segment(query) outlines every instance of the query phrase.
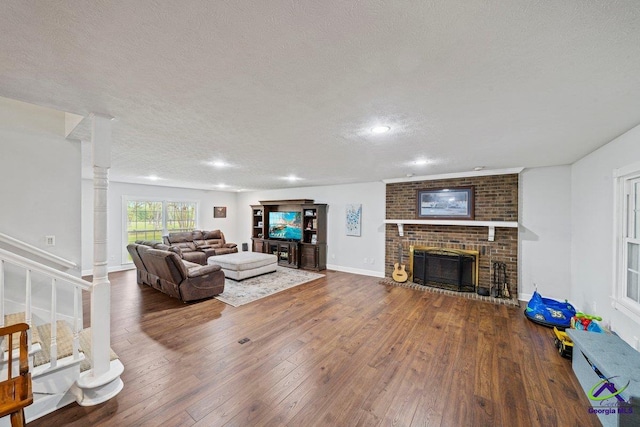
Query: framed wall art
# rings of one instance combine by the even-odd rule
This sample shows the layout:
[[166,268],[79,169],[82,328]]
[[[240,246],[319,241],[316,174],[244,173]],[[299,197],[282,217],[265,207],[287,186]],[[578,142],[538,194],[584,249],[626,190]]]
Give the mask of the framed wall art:
[[417,195],[417,218],[422,219],[449,219],[474,220],[474,189],[471,185],[471,187],[445,188],[418,190]]
[[346,207],[346,236],[361,236],[361,228],[362,204],[347,204]]
[[216,218],[226,218],[226,207],[214,207],[214,213],[213,217]]

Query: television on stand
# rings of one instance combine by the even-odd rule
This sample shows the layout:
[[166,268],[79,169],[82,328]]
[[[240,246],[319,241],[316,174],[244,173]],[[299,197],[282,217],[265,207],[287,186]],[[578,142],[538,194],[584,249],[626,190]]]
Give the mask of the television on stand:
[[272,211],[274,212],[269,212],[268,237],[272,239],[291,240],[298,241],[302,240],[302,217],[301,212],[291,211]]

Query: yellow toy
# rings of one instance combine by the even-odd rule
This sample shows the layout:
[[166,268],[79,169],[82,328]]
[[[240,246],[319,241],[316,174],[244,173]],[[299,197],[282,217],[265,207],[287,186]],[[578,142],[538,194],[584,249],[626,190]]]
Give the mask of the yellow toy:
[[554,334],[555,336],[554,341],[555,345],[558,350],[560,355],[567,358],[571,358],[573,351],[573,343],[569,337],[565,332],[561,331],[554,327]]

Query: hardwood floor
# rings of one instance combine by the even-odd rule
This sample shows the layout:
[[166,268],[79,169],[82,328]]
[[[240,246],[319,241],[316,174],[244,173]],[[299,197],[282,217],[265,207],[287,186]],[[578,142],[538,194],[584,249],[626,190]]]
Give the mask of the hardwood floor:
[[[379,279],[326,270],[326,277],[235,309],[214,299],[187,305],[135,282],[135,271],[112,273],[112,346],[125,366],[123,391],[114,399],[93,408],[73,404],[27,425],[31,427],[44,426],[293,426],[600,426],[596,415],[588,413],[589,404],[571,370],[571,362],[558,356],[550,330],[525,320],[522,310],[456,297],[379,284]],[[243,337],[251,340],[243,345],[238,343]]]

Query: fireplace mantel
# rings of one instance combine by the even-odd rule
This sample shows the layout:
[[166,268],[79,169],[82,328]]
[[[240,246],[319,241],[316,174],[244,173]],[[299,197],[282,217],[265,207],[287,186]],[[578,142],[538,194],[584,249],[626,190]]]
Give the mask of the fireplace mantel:
[[404,234],[403,226],[406,224],[411,225],[430,225],[459,226],[482,227],[488,227],[488,241],[494,241],[495,235],[495,227],[518,228],[518,221],[487,221],[465,220],[448,220],[426,219],[385,219],[384,224],[396,224],[398,228],[398,233],[401,238]]

